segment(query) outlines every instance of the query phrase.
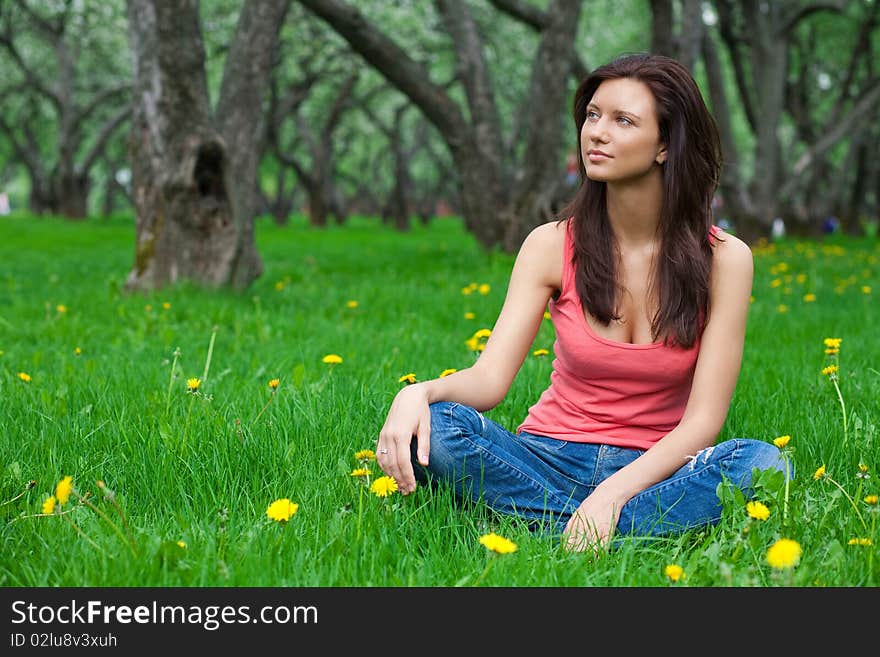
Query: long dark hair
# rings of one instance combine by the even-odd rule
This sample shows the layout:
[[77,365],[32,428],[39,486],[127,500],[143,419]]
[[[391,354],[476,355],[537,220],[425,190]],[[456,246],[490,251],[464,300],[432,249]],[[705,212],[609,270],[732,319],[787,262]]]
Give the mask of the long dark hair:
[[617,247],[607,212],[605,183],[586,178],[581,145],[581,131],[586,119],[586,109],[599,85],[606,80],[628,78],[643,82],[654,96],[661,142],[666,146],[667,156],[663,166],[663,197],[658,228],[659,256],[652,271],[650,290],[659,294],[659,307],[652,319],[651,330],[655,340],[662,335],[665,343],[690,348],[696,341],[709,311],[708,307],[712,252],[709,236],[712,220],[711,202],[719,181],[722,161],[718,129],[690,72],[676,60],[660,55],[636,54],[622,56],[594,70],[578,87],[574,102],[574,114],[581,185],[573,200],[559,215],[560,220],[572,218],[576,288],[583,306],[599,321],[606,325],[613,319],[619,319],[616,308],[621,287],[617,279]]

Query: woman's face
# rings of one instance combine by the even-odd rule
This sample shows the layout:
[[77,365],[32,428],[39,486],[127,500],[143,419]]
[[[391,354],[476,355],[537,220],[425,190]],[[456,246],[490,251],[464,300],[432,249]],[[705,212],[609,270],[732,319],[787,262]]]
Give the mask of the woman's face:
[[611,183],[634,181],[649,174],[666,160],[665,144],[661,144],[654,98],[648,87],[642,82],[627,77],[603,81],[595,91],[586,111],[586,119],[581,130],[581,146],[586,175],[593,180]]

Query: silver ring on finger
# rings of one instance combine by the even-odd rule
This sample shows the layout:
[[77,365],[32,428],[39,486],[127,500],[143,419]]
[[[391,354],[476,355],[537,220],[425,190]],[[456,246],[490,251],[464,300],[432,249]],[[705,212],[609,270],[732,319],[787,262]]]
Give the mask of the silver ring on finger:
[[379,448],[379,453],[384,455],[388,453],[388,450],[384,448],[380,449]]

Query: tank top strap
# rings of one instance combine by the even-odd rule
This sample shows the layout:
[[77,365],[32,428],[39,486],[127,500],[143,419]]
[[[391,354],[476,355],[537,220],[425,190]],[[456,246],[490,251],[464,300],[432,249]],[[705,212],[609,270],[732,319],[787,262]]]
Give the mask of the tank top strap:
[[564,297],[572,293],[575,289],[575,269],[573,263],[574,246],[573,219],[569,218],[564,236],[562,277],[560,297]]

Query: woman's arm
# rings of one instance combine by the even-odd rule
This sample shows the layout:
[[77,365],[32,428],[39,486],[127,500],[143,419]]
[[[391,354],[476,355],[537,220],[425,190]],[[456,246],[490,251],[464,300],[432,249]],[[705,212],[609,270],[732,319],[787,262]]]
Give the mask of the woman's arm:
[[[553,222],[536,227],[525,239],[516,258],[502,309],[484,349],[474,365],[447,376],[407,386],[396,395],[379,435],[377,461],[384,472],[397,480],[400,490],[405,494],[415,490],[415,480],[410,459],[410,447],[413,436],[417,437],[417,453],[419,462],[427,466],[430,446],[430,417],[429,404],[438,401],[453,401],[484,411],[496,406],[506,395],[535,338],[549,299],[561,283],[563,226]],[[382,454],[381,449],[388,449],[388,454]]]
[[570,545],[583,543],[583,532],[588,534],[588,542],[605,541],[616,524],[620,509],[636,494],[669,477],[698,452],[714,443],[724,423],[740,371],[753,277],[753,258],[749,246],[734,236],[724,234],[724,242],[719,241],[714,255],[712,278],[710,284],[710,314],[703,333],[690,394],[682,419],[676,427],[637,459],[602,482],[581,505],[566,528]]

